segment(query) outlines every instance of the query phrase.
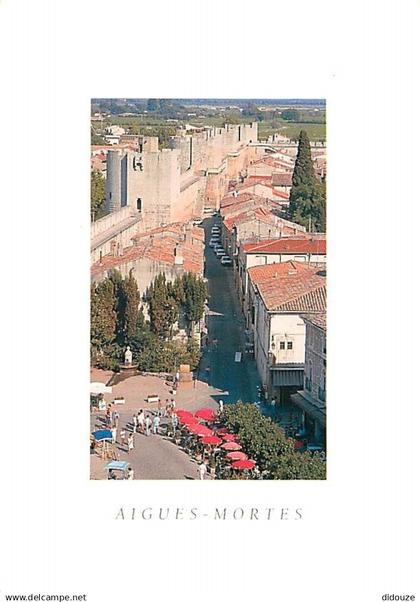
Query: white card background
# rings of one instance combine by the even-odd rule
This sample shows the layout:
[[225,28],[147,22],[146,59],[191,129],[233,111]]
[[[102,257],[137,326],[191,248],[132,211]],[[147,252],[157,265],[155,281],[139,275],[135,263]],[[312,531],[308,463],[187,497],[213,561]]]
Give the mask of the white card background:
[[[0,2],[1,85],[2,343],[2,449],[0,598],[7,594],[85,594],[89,602],[167,597],[173,601],[277,599],[296,602],[377,601],[385,594],[420,594],[416,572],[418,498],[413,485],[418,477],[418,447],[419,233],[419,108],[418,73],[419,3],[414,1],[293,2],[181,1],[142,2],[131,0],[74,2],[4,0]],[[328,482],[89,482],[87,391],[89,379],[89,122],[91,97],[189,97],[328,98],[328,234],[329,338],[328,343],[329,467]],[[119,507],[140,508],[291,507],[303,508],[303,521],[116,521]]]

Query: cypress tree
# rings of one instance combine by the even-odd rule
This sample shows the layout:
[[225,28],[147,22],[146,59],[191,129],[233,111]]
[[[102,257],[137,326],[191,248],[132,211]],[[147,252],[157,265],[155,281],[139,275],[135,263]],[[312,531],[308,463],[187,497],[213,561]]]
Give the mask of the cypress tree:
[[104,347],[110,345],[115,340],[116,320],[116,313],[115,309],[116,301],[113,284],[108,278],[96,285],[94,283],[91,287],[91,343],[93,348],[102,354]]
[[299,138],[298,152],[297,155],[292,180],[292,186],[309,185],[315,183],[315,176],[312,159],[309,139],[306,130],[301,130]]
[[127,344],[135,336],[139,317],[139,310],[140,296],[136,280],[135,280],[131,270],[129,276],[123,280],[121,288],[123,299],[123,323],[124,343]]

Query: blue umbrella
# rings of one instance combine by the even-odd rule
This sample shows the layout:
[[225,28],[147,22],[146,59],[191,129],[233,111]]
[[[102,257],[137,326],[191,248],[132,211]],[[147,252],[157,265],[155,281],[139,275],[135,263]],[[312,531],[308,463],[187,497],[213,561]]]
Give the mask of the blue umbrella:
[[93,437],[94,437],[96,441],[113,440],[112,434],[111,430],[105,429],[101,430],[100,430],[93,432]]

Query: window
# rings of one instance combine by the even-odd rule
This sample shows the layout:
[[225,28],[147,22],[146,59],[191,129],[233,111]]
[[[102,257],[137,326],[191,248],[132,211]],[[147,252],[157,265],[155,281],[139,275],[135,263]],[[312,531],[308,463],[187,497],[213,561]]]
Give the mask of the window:
[[140,213],[142,209],[142,202],[141,198],[137,198],[137,209]]
[[285,348],[285,341],[281,341],[280,344],[280,350],[284,350]]
[[288,341],[287,344],[287,349],[290,350],[293,348],[293,343],[290,341]]

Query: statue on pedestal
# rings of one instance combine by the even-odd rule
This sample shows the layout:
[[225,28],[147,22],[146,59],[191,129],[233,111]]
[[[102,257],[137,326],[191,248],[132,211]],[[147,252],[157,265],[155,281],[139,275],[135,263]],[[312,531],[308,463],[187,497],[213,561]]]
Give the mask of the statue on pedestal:
[[129,346],[127,346],[127,348],[125,352],[125,365],[127,366],[131,366],[132,362],[132,353]]

